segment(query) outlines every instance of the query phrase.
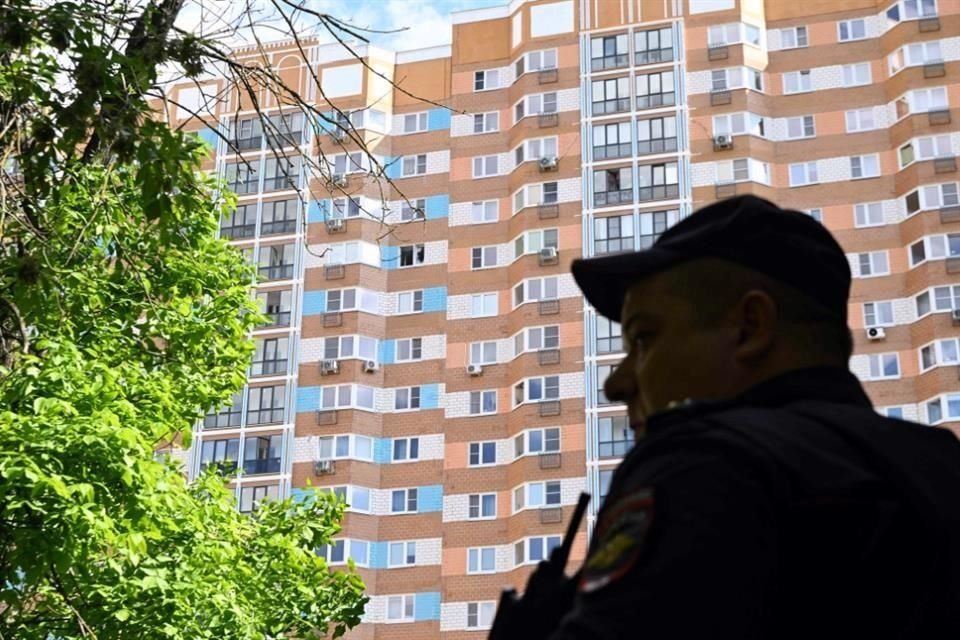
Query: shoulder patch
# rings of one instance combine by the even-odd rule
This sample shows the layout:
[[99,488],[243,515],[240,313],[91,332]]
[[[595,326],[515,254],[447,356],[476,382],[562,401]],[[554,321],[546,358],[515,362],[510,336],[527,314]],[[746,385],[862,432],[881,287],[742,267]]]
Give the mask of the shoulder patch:
[[652,488],[643,488],[624,497],[609,510],[598,523],[595,533],[598,541],[596,548],[589,555],[584,565],[578,589],[581,593],[590,593],[598,590],[619,579],[631,569],[639,556],[654,516],[654,497]]

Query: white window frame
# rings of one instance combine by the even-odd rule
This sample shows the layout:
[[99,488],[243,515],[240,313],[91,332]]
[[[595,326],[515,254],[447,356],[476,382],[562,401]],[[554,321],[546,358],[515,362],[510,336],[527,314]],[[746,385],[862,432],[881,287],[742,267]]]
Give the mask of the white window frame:
[[[514,459],[547,453],[559,453],[562,449],[562,430],[558,427],[543,427],[527,429],[514,437]],[[539,438],[539,448],[535,449],[533,443],[535,433]]]
[[[498,463],[497,456],[497,443],[494,439],[484,441],[476,441],[468,443],[468,451],[467,466],[471,468],[479,467],[494,466]],[[486,456],[489,451],[492,445],[492,460],[486,460]],[[476,454],[477,462],[472,461]]]
[[[780,38],[780,49],[785,50],[809,47],[809,32],[806,25],[793,26],[795,27],[783,28],[779,30]],[[786,44],[785,34],[792,34],[792,44]]]
[[[412,337],[408,338],[397,339],[395,345],[395,362],[413,362],[423,360],[423,337]],[[407,353],[406,357],[401,357],[401,345],[405,345]],[[419,355],[415,355],[415,351],[419,351]]]
[[546,480],[526,482],[514,488],[511,493],[513,497],[513,514],[525,510],[534,510],[561,506],[563,502],[563,485],[561,480]]
[[[391,449],[391,462],[396,463],[415,462],[421,460],[420,451],[420,436],[410,436],[406,437],[393,438],[390,443]],[[402,454],[398,455],[398,448],[402,448]],[[398,447],[400,443],[404,443],[404,447]]]
[[[785,140],[796,140],[816,137],[816,124],[814,115],[801,115],[803,116],[790,117],[785,119]],[[791,133],[791,128],[796,128],[800,132],[797,134]]]
[[[410,487],[406,488],[392,489],[390,493],[390,515],[410,514],[419,513],[419,492],[418,487]],[[403,501],[404,506],[402,510],[394,510],[394,496],[399,492],[404,492]],[[411,509],[410,506],[411,501],[415,503],[415,508]]]
[[872,70],[870,62],[860,62],[842,66],[843,84],[844,87],[855,87],[869,85],[872,81]]
[[[467,616],[465,625],[467,629],[485,630],[492,627],[492,622],[495,616],[497,604],[495,601],[484,601],[480,602],[467,602]],[[475,624],[470,624],[472,619]]]
[[[467,575],[473,575],[490,574],[496,572],[496,564],[497,548],[494,546],[486,546],[482,547],[469,547],[467,551]],[[488,563],[489,568],[483,568]]]
[[[424,132],[428,131],[429,124],[427,111],[420,111],[422,112],[406,113],[401,115],[402,119],[402,134],[411,134]],[[413,128],[408,128],[408,119],[413,118]]]
[[[851,133],[874,130],[880,128],[877,124],[873,107],[867,107],[863,108],[848,110],[845,113],[845,122],[846,132]],[[865,126],[864,120],[869,118],[869,126]],[[865,119],[865,113],[869,115]],[[853,121],[854,126],[850,126]]]
[[[497,390],[488,389],[484,390],[470,391],[468,395],[468,415],[478,416],[489,415],[495,415],[498,411],[498,405]],[[479,402],[478,405],[480,409],[476,414],[471,411],[472,405],[472,398],[474,394],[478,395]],[[492,393],[493,401],[493,410],[485,410],[486,403],[484,402],[485,398],[490,397]]]
[[558,155],[558,150],[559,144],[557,136],[546,136],[548,137],[526,139],[519,145],[513,149],[512,156],[515,162],[515,167],[527,162],[538,161],[542,158],[551,157],[556,158]]
[[[516,563],[516,551],[519,545],[523,545],[523,561],[515,564],[518,566],[534,564],[544,560],[548,559],[552,549],[559,545],[561,539],[559,535],[546,535],[542,536],[534,536],[525,538],[514,544],[514,559]],[[536,539],[541,540],[541,547],[543,550],[543,557],[538,558],[533,556],[531,552],[531,540]]]
[[[426,245],[421,243],[410,245],[400,245],[397,258],[397,269],[414,268],[426,264]],[[403,264],[402,257],[404,250],[410,250],[411,254],[411,264]]]
[[[868,364],[868,372],[866,373],[865,380],[874,381],[897,379],[901,377],[901,371],[898,352],[891,352],[889,353],[867,354]],[[895,364],[896,370],[896,374],[889,374],[885,373],[886,365],[891,362]]]
[[[810,185],[819,183],[819,179],[817,161],[806,161],[808,162],[794,163],[789,165],[789,173],[790,187],[797,187]],[[801,170],[803,174],[802,180],[795,180],[795,169]]]
[[[889,250],[879,250],[877,251],[856,253],[857,277],[862,278],[882,277],[890,274]],[[862,256],[866,256],[869,263],[869,273],[864,274],[862,270],[863,265],[862,260]]]
[[[373,438],[356,434],[337,434],[328,436],[322,436],[317,439],[317,460],[353,459],[367,461],[373,461]],[[324,455],[325,443],[329,443],[330,455]],[[346,453],[340,453],[341,443],[346,443]],[[368,452],[367,456],[361,453],[361,448]],[[366,443],[364,447],[359,446],[361,442]]]
[[[807,69],[782,73],[782,93],[785,95],[793,95],[812,91],[812,77],[811,70]],[[791,90],[790,85],[795,81],[796,88]]]
[[473,224],[485,224],[494,223],[499,220],[499,200],[486,200],[484,201],[475,201],[471,203],[471,220]]
[[471,294],[470,305],[470,318],[494,317],[498,315],[499,299],[498,293],[494,292]]
[[854,217],[854,223],[856,228],[861,228],[881,226],[885,224],[883,206],[883,202],[869,202],[867,203],[858,203],[853,205]]
[[[494,268],[498,267],[498,259],[499,247],[496,245],[471,247],[471,270],[480,270]],[[476,264],[479,257],[479,266]]]
[[[513,396],[514,408],[523,404],[554,400],[560,399],[560,375],[548,375],[546,376],[533,376],[524,378],[513,385]],[[539,381],[539,386],[541,390],[541,395],[536,397],[532,393],[533,382]],[[556,385],[553,384],[553,379],[556,379]]]
[[[868,38],[867,27],[865,19],[861,18],[842,20],[837,22],[837,38],[838,42],[850,42]],[[862,35],[858,36],[854,35],[855,27],[858,23],[862,30]],[[842,37],[845,25],[848,37]]]
[[[423,175],[427,174],[428,156],[427,152],[418,154],[407,155],[400,158],[401,177],[411,177]],[[412,160],[412,167],[408,167],[408,160]]]
[[476,156],[472,158],[472,166],[473,172],[472,177],[476,179],[499,176],[500,174],[500,159],[498,154],[492,154],[483,156]]
[[397,296],[397,315],[402,315],[419,313],[423,313],[423,302],[424,290],[410,290],[412,291],[398,292]]
[[[342,384],[340,385],[330,385],[320,387],[320,410],[347,409],[353,409],[373,411],[375,406],[375,391],[373,387],[369,387],[365,385],[351,384]],[[334,400],[333,404],[325,404],[325,397],[327,389],[332,389],[332,392]],[[362,390],[370,399],[370,406],[360,404],[360,393]],[[347,397],[347,402],[343,402],[345,394]]]
[[[473,83],[473,92],[479,92],[495,90],[501,88],[501,76],[502,70],[498,68],[491,69],[479,70],[474,72]],[[478,84],[484,85],[478,88]]]
[[[559,299],[559,280],[557,276],[544,276],[546,277],[530,278],[526,279],[514,287],[512,300],[514,309],[524,304],[531,302],[538,302],[544,300],[550,300]],[[536,283],[539,288],[539,296],[535,298],[531,289],[535,288],[532,283]],[[553,289],[556,293],[555,297],[547,295],[548,289]],[[520,290],[521,301],[517,303],[517,291]]]
[[[394,623],[415,622],[415,594],[404,594],[402,595],[391,595],[387,596],[385,607],[385,623]],[[396,602],[399,606],[400,616],[392,616],[392,611]]]
[[[391,541],[387,543],[387,568],[398,568],[414,566],[417,564],[416,555],[416,540],[408,541]],[[402,557],[400,562],[394,562],[394,551],[398,551]]]
[[[497,504],[498,496],[496,492],[489,492],[485,493],[468,494],[467,505],[467,520],[492,520],[497,518]],[[485,508],[485,504],[490,504],[484,499],[493,497],[492,513],[488,515],[484,515]],[[473,501],[476,501],[476,516],[471,515],[474,508]]]
[[422,399],[422,387],[418,385],[407,387],[399,387],[394,389],[394,400],[393,411],[398,412],[415,411],[420,410]]
[[[499,131],[499,111],[489,111],[491,112],[474,113],[472,120],[472,132],[475,136]],[[476,129],[478,124],[481,126],[479,131]]]
[[865,328],[895,326],[895,321],[894,316],[893,301],[889,300],[881,300],[862,303],[862,309]]
[[498,344],[496,340],[481,341],[471,342],[468,346],[468,363],[479,365],[492,365],[497,363],[497,346]]
[[[854,156],[850,156],[850,175],[852,180],[876,178],[881,175],[880,157],[877,152],[872,154],[867,154]],[[855,175],[858,171],[860,175]]]
[[[559,349],[559,340],[560,332],[559,325],[541,325],[543,326],[528,327],[513,335],[514,357],[517,357],[526,352],[535,352],[543,350]],[[548,331],[554,335],[547,336]]]

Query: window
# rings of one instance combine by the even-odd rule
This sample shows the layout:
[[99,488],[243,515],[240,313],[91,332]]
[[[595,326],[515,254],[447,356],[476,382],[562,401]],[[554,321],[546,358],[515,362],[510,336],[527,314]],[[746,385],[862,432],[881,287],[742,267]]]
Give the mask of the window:
[[496,464],[496,441],[490,441],[488,442],[474,442],[469,444],[469,466],[479,466]]
[[716,173],[716,180],[718,184],[724,184],[733,182],[746,181],[750,179],[749,170],[749,163],[747,158],[743,158],[734,160],[715,163]]
[[557,145],[558,141],[557,137],[550,137],[546,138],[541,138],[529,139],[520,145],[515,150],[515,163],[518,165],[527,160],[537,160],[541,158],[550,157],[556,158],[557,154]]
[[596,37],[591,39],[591,71],[597,71],[628,66],[628,34],[619,34],[614,36]]
[[424,264],[425,258],[425,246],[422,244],[402,246],[399,249],[399,267],[403,267],[416,266]]
[[[393,440],[392,455],[393,462],[413,461],[419,459],[419,437],[409,437],[407,438],[396,438]],[[419,391],[419,386],[412,388]]]
[[469,602],[467,605],[467,621],[466,625],[468,629],[487,629],[491,627],[496,610],[496,602]]
[[822,210],[821,208],[813,208],[805,211],[809,216],[818,222],[822,224],[823,223]]
[[671,106],[675,104],[676,97],[673,70],[640,75],[636,76],[637,109],[647,109],[666,106]]
[[247,425],[273,424],[282,423],[284,419],[285,397],[286,388],[284,384],[260,387],[252,387],[248,390],[247,413]]
[[876,202],[872,203],[863,203],[854,205],[854,210],[855,226],[860,227],[876,226],[884,224],[883,206],[881,202]]
[[745,134],[754,135],[762,137],[765,136],[765,126],[764,117],[747,112],[734,113],[718,115],[713,117],[713,129],[714,135],[728,135]]
[[888,252],[885,250],[857,254],[857,262],[859,270],[859,277],[865,277],[880,276],[889,274]]
[[499,155],[489,155],[487,156],[479,156],[473,158],[473,178],[480,178],[498,175],[499,171]]
[[789,165],[790,183],[790,187],[801,186],[817,183],[818,181],[817,164],[815,160],[809,162],[797,163]]
[[557,65],[557,49],[547,49],[543,50],[529,52],[521,56],[515,63],[515,77],[518,78],[527,72],[556,69]]
[[473,202],[471,210],[471,221],[478,224],[496,222],[498,219],[499,201],[495,200],[486,200],[488,201]]
[[262,120],[258,117],[247,118],[231,121],[231,136],[233,143],[239,151],[243,151],[253,149],[259,150],[261,147],[263,128]]
[[629,82],[629,77],[622,77],[613,79],[598,80],[592,82],[592,115],[600,115],[630,111]]
[[473,114],[473,133],[479,134],[499,131],[499,112],[492,112]]
[[405,156],[401,158],[401,176],[405,177],[425,174],[427,169],[427,154],[417,154],[419,155]]
[[535,377],[525,379],[514,385],[514,406],[527,402],[536,402],[557,399],[560,397],[559,390],[559,376],[547,376],[543,377]]
[[943,61],[943,58],[939,41],[929,41],[920,43],[912,43],[898,49],[888,56],[888,68],[891,76],[908,66],[916,66]]
[[219,472],[225,474],[234,473],[237,469],[240,441],[239,437],[230,439],[208,440],[203,441],[201,448],[200,472],[202,472],[211,466],[216,467]]
[[515,456],[520,457],[524,455],[531,455],[545,453],[555,453],[560,451],[560,429],[557,427],[549,427],[551,428],[531,429],[524,432],[515,437]]
[[926,89],[918,89],[910,91],[906,96],[905,104],[901,104],[901,100],[897,100],[897,114],[898,118],[911,113],[921,113],[936,110],[945,109],[949,106],[946,88],[941,87]]
[[936,185],[926,185],[906,196],[905,201],[908,215],[912,214],[921,209],[932,209],[942,207],[948,207],[960,205],[960,197],[958,197],[958,183],[947,183]]
[[526,351],[535,351],[559,348],[559,326],[554,325],[550,326],[534,327],[529,327],[518,333],[514,339],[515,345],[515,355],[519,355]]
[[631,152],[631,128],[629,122],[595,125],[592,130],[593,156],[594,161],[630,156]]
[[644,201],[675,198],[679,197],[679,176],[676,162],[645,165],[638,166],[639,201]]
[[469,363],[482,365],[489,364],[495,364],[497,361],[497,341],[485,341],[483,342],[475,342],[470,344],[469,353]]
[[333,359],[356,358],[377,360],[377,339],[364,336],[343,335],[341,336],[331,336],[324,339],[323,359]]
[[264,281],[277,280],[286,280],[293,277],[295,263],[296,245],[291,243],[280,245],[261,245],[260,250],[258,269],[258,274]]
[[879,159],[879,154],[872,154],[860,156],[850,156],[850,169],[852,178],[870,178],[880,176]]
[[804,92],[808,92],[812,90],[810,70],[799,70],[801,71],[785,72],[783,75],[783,94],[791,94]]
[[883,408],[883,415],[889,418],[904,419],[904,407],[900,406],[891,406]]
[[263,326],[289,326],[291,317],[292,301],[292,291],[288,290],[281,291],[259,292],[256,297],[269,321]]
[[480,91],[496,89],[500,87],[500,82],[499,69],[491,69],[489,70],[476,71],[474,74],[474,91]]
[[615,458],[625,456],[634,443],[634,433],[627,416],[606,416],[598,418],[598,457],[603,458]]
[[411,566],[416,563],[416,541],[406,541],[404,542],[390,542],[388,546],[388,567],[400,567]]
[[487,247],[474,247],[471,251],[471,268],[475,270],[478,269],[496,267],[497,263],[498,246],[489,246]]
[[367,170],[369,163],[369,158],[365,152],[354,152],[347,154],[342,154],[334,156],[334,162],[333,173],[336,175],[345,175],[349,173],[354,173],[363,172]]
[[542,249],[551,247],[557,249],[559,248],[558,241],[558,229],[539,229],[526,232],[517,237],[514,243],[514,247],[515,257],[519,257],[525,254],[538,252]]
[[915,161],[923,161],[948,156],[952,154],[950,135],[947,134],[938,136],[926,136],[917,138],[899,148],[899,155],[900,167],[903,168]]
[[874,115],[874,111],[871,106],[866,108],[850,110],[845,112],[846,128],[847,132],[857,132],[871,130],[877,128]]
[[421,393],[421,386],[415,386],[407,388],[398,388],[394,390],[395,400],[395,410],[399,411],[420,409]]
[[515,286],[514,291],[514,305],[515,307],[527,302],[543,300],[552,300],[557,298],[558,288],[558,280],[556,276],[551,276],[542,278],[531,278]]
[[595,376],[597,405],[602,406],[612,404],[612,401],[605,396],[604,389],[604,384],[613,371],[616,367],[616,365],[604,364],[598,364],[596,368],[596,378]]
[[604,317],[598,315],[596,319],[596,348],[597,354],[602,354],[619,353],[623,352],[623,345],[621,328],[620,324]]
[[896,378],[900,377],[899,366],[899,355],[896,353],[887,353],[885,354],[872,354],[868,355],[869,367],[869,379],[872,380]]
[[261,338],[255,340],[255,350],[250,371],[250,376],[273,375],[282,375],[287,372],[288,354],[288,338]]
[[599,505],[603,504],[608,493],[614,469],[607,469],[600,469],[598,475],[598,481]]
[[471,494],[468,498],[468,519],[483,519],[496,517],[496,505],[497,493],[486,493],[484,494]]
[[468,549],[467,574],[491,573],[495,571],[496,565],[496,547],[476,547]]
[[359,385],[344,384],[321,388],[320,410],[355,408],[361,408],[370,410],[374,409],[374,389],[370,387]]
[[409,488],[391,491],[391,513],[415,513],[417,510],[418,496],[418,488]]
[[628,251],[634,251],[634,222],[632,214],[594,218],[594,254],[598,255]]
[[387,597],[387,608],[386,619],[390,622],[409,622],[414,620],[414,604],[415,600],[414,595],[396,595]]
[[494,389],[484,391],[474,391],[470,392],[469,400],[470,402],[469,411],[470,415],[485,415],[497,413],[497,393]]
[[515,544],[515,564],[519,565],[531,563],[537,563],[548,558],[553,549],[559,546],[561,541],[560,536],[540,536],[530,538],[520,541]]
[[240,195],[253,193],[257,193],[258,189],[260,163],[256,161],[248,163],[244,162],[231,163],[225,164],[225,179],[229,189]]
[[956,338],[951,338],[932,343],[921,348],[920,352],[921,366],[921,370],[925,371],[937,365],[957,364],[960,360],[960,349],[958,349],[958,342]]
[[332,541],[333,544],[325,545],[318,551],[318,555],[324,558],[328,564],[341,564],[345,563],[346,553],[346,539]]
[[871,80],[871,75],[870,62],[859,63],[846,65],[843,66],[843,83],[845,87],[859,86],[863,85],[870,84]]
[[[254,236],[256,232],[256,226],[257,208],[255,203],[250,204],[238,205],[235,210],[222,216],[220,223],[220,233],[221,237],[229,240],[236,239],[249,238]],[[265,208],[271,203],[264,203]]]
[[598,170],[593,172],[593,194],[595,206],[600,206],[633,202],[633,176],[631,167],[618,168]]
[[788,49],[804,47],[808,47],[808,35],[806,26],[798,26],[780,30],[780,49]]
[[815,123],[813,115],[802,116],[789,118],[786,119],[787,138],[791,139],[815,137]]
[[424,218],[426,210],[426,200],[421,198],[410,201],[401,201],[400,220],[403,222],[407,222]]
[[650,248],[653,244],[667,228],[671,215],[675,221],[679,214],[678,210],[673,210],[669,211],[662,211],[640,214],[639,243],[640,250]]
[[400,314],[423,312],[423,290],[400,292],[398,295],[397,312]]
[[302,158],[298,156],[293,157],[268,157],[265,163],[263,192],[288,189],[297,189],[299,185],[299,178]]
[[635,64],[639,65],[673,61],[674,57],[673,50],[673,39],[672,26],[653,30],[635,32],[634,38],[635,42]]
[[[960,416],[960,394],[952,393],[933,400],[927,403],[928,419],[929,423],[932,424],[944,420],[957,420]],[[944,412],[944,403],[947,409]]]
[[407,339],[398,339],[396,342],[396,361],[405,361],[418,360],[422,359],[422,338],[409,338]]
[[239,426],[241,422],[242,412],[241,408],[242,402],[242,394],[239,392],[232,396],[226,405],[217,410],[208,412],[204,418],[203,429],[215,429]]
[[514,490],[514,512],[524,509],[530,509],[557,506],[561,505],[561,481],[548,481],[546,482],[532,482],[521,485]]
[[471,317],[474,318],[496,316],[498,313],[498,293],[484,293],[482,294],[475,294],[471,296]]
[[403,123],[402,132],[406,134],[427,131],[428,127],[428,112],[420,112],[403,115]]
[[514,108],[516,122],[527,116],[555,113],[557,112],[557,95],[554,91],[549,93],[526,96],[517,103]]
[[733,67],[735,68],[719,69],[711,71],[711,91],[715,92],[738,88],[745,88],[757,90],[762,90],[762,73],[756,70],[748,67]]
[[369,461],[373,459],[373,441],[369,437],[352,434],[321,437],[318,440],[318,460],[352,458]]
[[332,200],[332,213],[331,217],[336,218],[354,218],[359,217],[362,209],[359,199],[351,197],[346,198],[337,198]]
[[249,513],[256,510],[264,500],[279,500],[279,485],[269,485],[267,486],[245,486],[241,488],[239,510],[244,513]]
[[891,326],[894,324],[893,309],[893,305],[892,301],[881,301],[877,302],[863,303],[864,327],[887,326]]
[[838,22],[838,41],[845,42],[867,38],[866,29],[866,23],[864,19],[853,19]]
[[677,151],[677,132],[675,116],[667,116],[658,118],[641,120],[637,120],[638,155],[672,152]]

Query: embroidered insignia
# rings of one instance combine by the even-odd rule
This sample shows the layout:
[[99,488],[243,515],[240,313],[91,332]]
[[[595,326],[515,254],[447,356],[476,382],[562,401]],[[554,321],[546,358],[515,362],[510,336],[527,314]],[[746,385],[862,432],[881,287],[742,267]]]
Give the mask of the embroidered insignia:
[[600,589],[617,580],[629,571],[639,556],[647,533],[652,522],[654,501],[652,488],[645,488],[627,496],[605,513],[598,524],[595,533],[599,542],[586,560],[578,588],[581,593],[590,593]]

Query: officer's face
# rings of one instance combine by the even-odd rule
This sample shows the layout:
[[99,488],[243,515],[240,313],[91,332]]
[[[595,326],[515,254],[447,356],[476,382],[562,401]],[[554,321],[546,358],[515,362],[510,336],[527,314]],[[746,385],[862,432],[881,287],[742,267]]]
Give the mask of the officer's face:
[[718,399],[731,396],[730,381],[735,378],[733,350],[736,342],[731,327],[702,328],[695,322],[693,304],[672,295],[661,273],[642,281],[628,291],[621,315],[621,326],[626,357],[607,379],[603,390],[609,399],[626,403],[631,421],[635,428],[642,427],[645,417],[666,409],[671,402],[692,398],[701,400]]

